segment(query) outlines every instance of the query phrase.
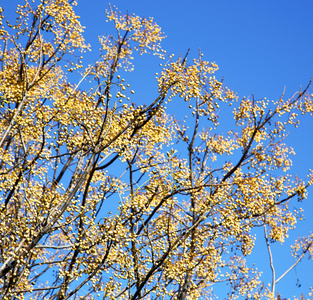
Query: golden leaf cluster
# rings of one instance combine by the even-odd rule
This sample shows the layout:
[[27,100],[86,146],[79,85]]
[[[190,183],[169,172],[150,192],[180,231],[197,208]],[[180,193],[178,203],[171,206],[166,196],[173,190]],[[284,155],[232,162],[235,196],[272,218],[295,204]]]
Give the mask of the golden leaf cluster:
[[[313,101],[309,91],[310,85],[286,100],[283,94],[279,100],[271,102],[266,99],[245,98],[241,99],[213,75],[219,69],[215,63],[203,60],[203,53],[189,63],[188,54],[174,61],[172,55],[167,56],[160,43],[164,35],[154,20],[121,13],[113,6],[106,12],[107,20],[113,22],[117,35],[100,36],[100,59],[82,71],[82,52],[90,49],[83,39],[83,29],[75,12],[76,1],[60,0],[27,1],[17,7],[15,22],[5,19],[5,10],[0,7],[0,196],[0,291],[2,299],[190,299],[206,299],[214,296],[214,287],[224,282],[230,285],[229,299],[275,297],[275,284],[286,274],[276,279],[270,244],[277,242],[284,243],[289,233],[303,217],[301,209],[290,204],[294,199],[303,200],[307,197],[307,189],[313,182],[311,170],[306,181],[288,173],[292,165],[293,150],[284,143],[290,125],[297,127],[300,114],[312,113]],[[158,94],[145,105],[138,105],[124,72],[132,70],[135,50],[141,54],[152,54],[165,61],[157,78]],[[252,254],[256,238],[262,238],[267,246],[273,278],[269,288],[265,286],[259,270],[247,263],[246,257]],[[296,264],[305,256],[313,256],[312,234],[298,239],[291,248]],[[232,130],[221,134],[220,111],[231,111],[234,121]],[[187,123],[176,119],[165,103],[186,109]],[[264,229],[264,237],[254,233],[261,225]],[[72,71],[76,76],[67,76]]]

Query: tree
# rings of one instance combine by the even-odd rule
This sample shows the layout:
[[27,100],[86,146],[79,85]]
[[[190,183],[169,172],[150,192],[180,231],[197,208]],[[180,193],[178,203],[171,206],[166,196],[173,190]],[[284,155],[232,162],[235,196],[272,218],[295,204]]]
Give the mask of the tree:
[[[270,102],[265,99],[244,98],[240,100],[232,91],[214,77],[218,65],[203,60],[202,53],[189,64],[188,53],[175,60],[161,48],[160,43],[164,36],[159,26],[152,20],[120,13],[113,7],[107,11],[107,19],[115,24],[116,36],[100,37],[101,51],[99,61],[84,70],[81,53],[90,49],[84,41],[82,28],[74,11],[75,1],[61,0],[40,0],[38,6],[28,0],[17,8],[18,17],[14,23],[6,19],[1,8],[1,58],[0,89],[1,106],[0,131],[1,255],[0,277],[1,299],[73,299],[78,297],[112,299],[203,299],[213,293],[210,289],[220,282],[227,282],[231,288],[228,298],[244,297],[256,299],[275,296],[275,284],[306,255],[313,258],[312,235],[299,238],[292,249],[296,263],[277,279],[271,253],[271,242],[283,242],[302,214],[289,206],[291,201],[305,199],[313,178],[311,173],[306,181],[287,174],[292,162],[288,155],[292,150],[283,143],[289,126],[298,126],[298,113],[313,113],[313,103],[309,90],[311,82],[291,98]],[[135,52],[142,54],[150,53],[167,60],[157,78],[158,96],[144,105],[135,105],[133,91],[122,76],[133,68],[133,56]],[[254,245],[254,228],[264,226],[273,279],[269,289],[260,279],[259,271],[248,266],[244,258],[252,253]],[[229,110],[228,106],[233,106],[234,128],[222,135],[219,130],[219,109]],[[165,105],[170,101],[186,107],[187,124],[169,113]],[[75,84],[69,79],[80,76]]]

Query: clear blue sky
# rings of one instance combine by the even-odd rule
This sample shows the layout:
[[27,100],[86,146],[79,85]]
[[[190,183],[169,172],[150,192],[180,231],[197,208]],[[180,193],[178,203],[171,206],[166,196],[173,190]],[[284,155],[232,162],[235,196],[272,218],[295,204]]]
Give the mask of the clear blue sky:
[[[153,17],[168,37],[162,44],[168,53],[183,54],[190,48],[189,58],[196,57],[200,47],[206,61],[215,61],[220,69],[216,74],[219,79],[224,78],[224,82],[241,97],[254,94],[256,98],[266,97],[274,100],[279,98],[286,85],[286,96],[290,96],[301,86],[306,86],[313,75],[313,0],[262,1],[244,0],[237,1],[229,0],[220,1],[204,0],[157,0],[111,0],[110,3],[117,6],[122,12],[134,13],[143,17]],[[98,46],[97,39],[98,35],[112,34],[112,28],[105,20],[105,10],[108,6],[108,1],[98,0],[78,0],[77,12],[81,17],[81,24],[86,26],[85,35],[86,39],[91,45],[93,51],[87,55],[87,62],[90,63],[97,60]],[[309,168],[313,169],[313,117],[301,118],[301,125],[297,131],[291,131],[287,142],[297,151],[292,172],[304,176]],[[135,66],[131,84],[135,90],[139,101],[150,101],[156,93],[154,75],[158,68],[156,60],[149,58],[141,58]],[[305,258],[302,263],[294,270],[277,286],[277,290],[285,297],[300,296],[301,292],[307,294],[309,285],[313,286],[313,263]],[[253,259],[257,263],[262,262],[265,277],[270,283],[270,272],[263,236],[258,243]],[[277,262],[277,277],[294,261],[289,256],[289,250],[276,247],[273,255]],[[313,188],[311,194],[302,206],[306,211],[307,221],[299,227],[304,232],[313,231],[313,220],[311,216],[313,211]],[[3,0],[1,4],[10,11],[13,6],[22,2],[15,0]],[[298,235],[298,231],[289,238],[292,242]],[[298,277],[302,287],[296,287]]]

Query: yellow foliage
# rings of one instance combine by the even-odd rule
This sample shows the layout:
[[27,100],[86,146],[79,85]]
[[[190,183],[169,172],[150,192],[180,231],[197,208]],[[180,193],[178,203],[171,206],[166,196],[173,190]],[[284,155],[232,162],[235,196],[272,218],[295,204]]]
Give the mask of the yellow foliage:
[[[313,182],[312,173],[306,182],[287,173],[292,163],[290,156],[294,150],[283,143],[288,125],[298,126],[298,113],[312,113],[313,102],[307,88],[288,99],[281,98],[272,104],[267,100],[241,99],[213,75],[219,68],[214,62],[204,61],[202,53],[189,63],[187,56],[173,61],[171,55],[157,79],[158,96],[143,107],[131,102],[134,92],[120,74],[133,68],[133,52],[152,54],[163,60],[167,56],[160,43],[164,37],[160,27],[151,19],[120,13],[113,6],[107,12],[107,20],[114,23],[116,36],[99,37],[101,49],[99,61],[81,72],[81,53],[89,49],[83,38],[83,29],[75,12],[76,1],[60,0],[43,0],[35,7],[32,1],[25,0],[25,4],[17,7],[18,18],[15,23],[4,25],[3,11],[0,7],[1,64],[0,75],[0,214],[0,288],[2,299],[76,299],[90,293],[90,298],[117,299],[204,299],[213,293],[214,283],[229,282],[231,289],[229,299],[275,297],[275,279],[271,289],[264,289],[259,270],[247,266],[245,257],[252,253],[255,240],[254,227],[264,226],[265,238],[270,253],[270,242],[283,242],[302,216],[288,203],[295,197],[302,201],[307,197],[307,189]],[[298,262],[306,254],[313,258],[312,235],[298,239],[291,250]],[[233,105],[234,129],[223,134],[219,134],[219,111],[226,106]],[[187,125],[177,120],[165,106],[167,100],[187,109],[191,121]],[[67,77],[68,72],[74,72],[80,79],[74,85]],[[86,88],[90,79],[94,85]]]

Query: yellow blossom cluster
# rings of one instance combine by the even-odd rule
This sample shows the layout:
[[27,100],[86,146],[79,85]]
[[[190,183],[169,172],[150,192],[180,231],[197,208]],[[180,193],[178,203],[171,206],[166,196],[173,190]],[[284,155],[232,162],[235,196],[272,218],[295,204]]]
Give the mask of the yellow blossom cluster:
[[[267,246],[272,270],[271,242],[284,244],[289,234],[303,218],[303,212],[290,203],[295,200],[304,201],[307,196],[307,189],[313,182],[312,170],[305,181],[289,173],[294,152],[285,142],[289,125],[297,126],[300,113],[312,113],[312,98],[308,87],[288,99],[283,96],[276,101],[258,100],[249,97],[241,99],[213,75],[218,69],[216,64],[204,60],[200,51],[198,59],[189,60],[187,55],[174,61],[172,54],[157,78],[157,96],[143,105],[135,104],[136,95],[119,70],[132,70],[135,51],[157,55],[162,59],[166,57],[160,43],[164,36],[159,26],[153,20],[121,13],[113,6],[107,12],[107,19],[115,24],[116,36],[100,37],[100,59],[81,73],[81,53],[89,48],[83,40],[83,29],[75,12],[76,1],[62,0],[27,1],[17,7],[17,22],[5,24],[3,11],[0,7],[0,197],[0,292],[3,299],[52,299],[63,300],[83,297],[110,299],[209,299],[214,296],[214,286],[223,282],[230,285],[228,299],[274,297],[276,280],[266,289],[258,270],[246,262],[246,257],[253,254],[255,240],[261,238]],[[297,264],[306,255],[311,258],[313,253],[312,235],[297,239],[291,250]],[[218,115],[225,110],[235,118],[231,130],[222,133]],[[187,122],[179,121],[165,105],[169,103],[187,109]],[[67,78],[67,72],[75,72],[78,79],[75,84]],[[264,238],[255,232],[261,225],[264,229]]]

